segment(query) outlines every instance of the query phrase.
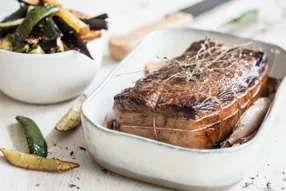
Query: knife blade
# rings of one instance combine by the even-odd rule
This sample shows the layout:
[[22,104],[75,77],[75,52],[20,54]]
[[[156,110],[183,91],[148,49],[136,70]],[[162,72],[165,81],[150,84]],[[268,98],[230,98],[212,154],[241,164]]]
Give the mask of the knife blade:
[[168,14],[163,20],[143,26],[140,28],[128,34],[123,35],[119,36],[114,36],[110,38],[109,43],[109,53],[112,58],[116,60],[120,60],[124,58],[130,51],[134,49],[147,34],[155,30],[163,28],[178,27],[184,27],[189,26],[192,22],[194,17],[196,17],[227,2],[232,0],[204,0],[200,2],[189,7],[185,8],[180,11],[173,13]]
[[205,0],[198,3],[186,8],[181,10],[181,12],[185,12],[191,14],[192,14],[193,17],[196,17],[206,12],[227,2],[232,1],[230,0]]

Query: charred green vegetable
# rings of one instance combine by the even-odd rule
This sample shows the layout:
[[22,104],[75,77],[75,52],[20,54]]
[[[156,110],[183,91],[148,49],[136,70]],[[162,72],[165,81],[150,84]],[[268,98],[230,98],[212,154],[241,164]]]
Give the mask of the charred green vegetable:
[[85,43],[83,41],[75,31],[75,30],[66,23],[62,19],[58,17],[55,17],[53,18],[55,22],[60,29],[62,31],[63,35],[62,39],[64,43],[68,46],[68,48],[76,50],[84,54],[92,59],[93,59],[90,53],[87,48]]
[[10,27],[14,27],[20,25],[24,20],[24,18],[20,18],[22,19],[19,19],[12,21],[0,23],[0,27],[3,28]]
[[14,35],[13,44],[15,48],[17,48],[24,42],[31,32],[34,27],[39,21],[53,13],[58,11],[60,9],[55,5],[48,5],[44,6],[41,6],[34,9],[30,12],[22,23],[16,30]]
[[27,12],[27,6],[21,6],[19,9],[10,15],[6,17],[2,20],[2,22],[6,22],[15,20],[21,18],[25,17]]
[[13,49],[14,52],[25,53],[27,53],[29,50],[29,44],[23,43],[21,45],[16,48]]
[[34,46],[30,49],[28,53],[31,54],[43,54],[44,53],[40,46],[36,45]]
[[108,15],[106,14],[101,14],[103,15],[99,15],[99,16],[88,19],[81,19],[82,21],[90,26],[90,29],[95,30],[99,30],[103,29],[107,30],[108,29],[107,22],[105,21],[108,17]]
[[[1,23],[5,23],[10,22],[17,20],[26,16],[27,8],[27,6],[21,6],[17,11],[13,13],[9,16],[5,18],[1,21]],[[14,25],[10,27],[0,27],[0,37],[2,37],[11,32],[14,32],[16,30],[17,26],[18,25]]]
[[45,140],[39,128],[34,121],[30,119],[25,117],[17,116],[16,119],[21,125],[24,129],[25,135],[27,139],[29,150],[30,154],[33,154],[38,155],[44,157],[46,157],[48,153],[47,149],[47,145]]
[[46,18],[41,20],[36,27],[35,30],[41,32],[47,37],[53,39],[55,39],[59,37],[63,36],[62,32],[60,31],[58,27],[55,23],[51,17],[46,17]]

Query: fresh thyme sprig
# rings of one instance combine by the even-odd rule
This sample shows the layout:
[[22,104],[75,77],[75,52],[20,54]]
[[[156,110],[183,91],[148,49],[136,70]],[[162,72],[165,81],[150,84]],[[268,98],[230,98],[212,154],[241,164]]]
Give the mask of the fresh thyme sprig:
[[206,38],[200,45],[201,45],[200,49],[195,53],[190,56],[186,56],[186,58],[182,60],[172,59],[174,60],[167,60],[165,57],[164,60],[168,63],[173,63],[180,67],[180,71],[166,78],[165,81],[166,82],[172,79],[185,79],[187,82],[195,80],[199,78],[203,72],[216,70],[225,69],[225,67],[221,68],[217,67],[212,69],[213,64],[230,64],[237,61],[241,58],[243,49],[251,44],[250,42],[237,45],[230,47],[223,46],[215,42],[211,42],[210,38]]

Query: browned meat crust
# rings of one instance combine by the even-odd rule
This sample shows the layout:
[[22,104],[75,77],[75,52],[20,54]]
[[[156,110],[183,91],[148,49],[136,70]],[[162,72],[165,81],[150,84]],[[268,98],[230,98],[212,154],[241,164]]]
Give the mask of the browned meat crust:
[[267,66],[266,57],[263,52],[247,49],[243,46],[238,46],[234,48],[228,48],[224,46],[216,44],[207,39],[192,44],[182,56],[172,60],[165,66],[145,78],[138,81],[134,87],[126,89],[114,97],[114,107],[115,119],[120,125],[120,131],[137,135],[184,147],[195,148],[211,148],[231,133],[232,129],[244,111],[259,97],[264,93],[266,87],[268,64]]

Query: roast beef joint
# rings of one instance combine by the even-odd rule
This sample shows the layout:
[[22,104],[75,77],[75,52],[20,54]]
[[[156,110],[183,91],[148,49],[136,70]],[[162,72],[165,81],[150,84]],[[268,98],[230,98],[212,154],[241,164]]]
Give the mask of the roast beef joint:
[[268,67],[267,58],[264,52],[248,43],[230,46],[217,43],[208,38],[194,43],[187,49],[183,55],[167,61],[167,64],[143,78],[137,81],[134,87],[125,89],[114,97],[114,104],[113,109],[116,121],[120,126],[119,131],[175,145],[189,148],[204,149],[213,148],[228,137],[232,133],[234,128],[245,111],[260,97],[265,95],[267,87],[267,75]]

